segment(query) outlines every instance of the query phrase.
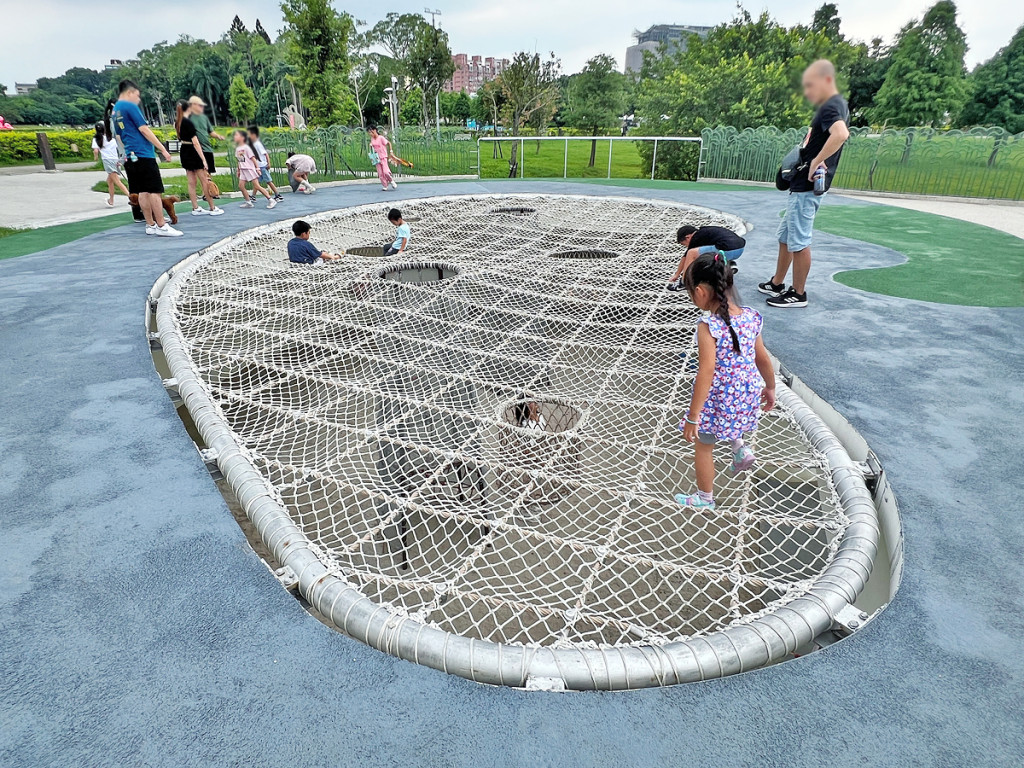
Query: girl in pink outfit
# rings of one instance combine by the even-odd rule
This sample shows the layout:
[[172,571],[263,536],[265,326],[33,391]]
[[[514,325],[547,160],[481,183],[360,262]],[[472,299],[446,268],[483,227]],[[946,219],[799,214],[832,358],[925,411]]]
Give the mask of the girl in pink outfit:
[[376,160],[375,164],[379,179],[385,192],[390,187],[397,189],[397,183],[394,179],[390,170],[388,162],[392,154],[390,141],[374,128],[369,128],[371,152],[371,160]]
[[245,200],[241,208],[253,208],[254,204],[251,199],[246,184],[252,182],[254,193],[258,192],[268,199],[267,209],[276,208],[277,201],[273,199],[268,191],[259,184],[260,172],[257,160],[257,156],[247,133],[241,130],[236,130],[233,135],[233,139],[236,145],[235,155],[237,160],[238,170],[239,186]]

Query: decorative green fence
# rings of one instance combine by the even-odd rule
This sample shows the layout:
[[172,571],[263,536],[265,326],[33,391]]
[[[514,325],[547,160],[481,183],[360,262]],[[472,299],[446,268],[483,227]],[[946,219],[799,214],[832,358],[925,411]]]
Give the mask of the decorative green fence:
[[[270,157],[271,175],[278,186],[287,184],[286,160],[289,152],[308,154],[314,158],[317,168],[312,181],[316,182],[376,177],[376,172],[369,159],[369,137],[363,130],[341,127],[331,127],[269,134],[262,139]],[[412,168],[400,167],[391,169],[399,176],[476,175],[477,162],[476,143],[468,138],[456,139],[454,134],[443,135],[440,141],[416,131],[402,130],[396,138],[392,138],[395,154],[413,164]],[[229,152],[228,161],[234,175],[236,169],[234,154]]]
[[[1018,200],[1024,200],[1024,133],[1012,135],[1000,128],[975,128],[968,131],[913,128],[872,133],[867,129],[855,128],[844,150],[834,186],[844,189]],[[773,182],[781,160],[790,149],[805,138],[805,130],[764,127],[739,131],[731,127],[719,127],[702,132],[703,143],[701,177]]]

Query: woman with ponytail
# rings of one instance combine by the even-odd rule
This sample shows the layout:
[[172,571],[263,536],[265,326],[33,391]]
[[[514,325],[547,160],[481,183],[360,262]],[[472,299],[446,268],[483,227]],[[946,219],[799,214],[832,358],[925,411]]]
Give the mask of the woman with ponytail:
[[761,337],[762,318],[754,309],[731,304],[733,274],[724,253],[702,254],[689,266],[683,277],[686,290],[695,305],[709,314],[699,321],[697,337],[699,364],[688,414],[679,426],[688,442],[695,443],[696,492],[688,495],[676,494],[676,501],[686,507],[710,511],[715,508],[713,490],[715,475],[713,448],[718,439],[730,441],[732,456],[731,470],[734,475],[749,469],[755,464],[755,457],[744,436],[756,429],[760,410],[771,410],[775,403],[775,379],[773,367]]
[[[192,216],[212,215],[216,216],[221,215],[225,212],[217,206],[209,192],[209,183],[210,179],[207,159],[201,146],[195,126],[191,120],[193,107],[191,101],[179,100],[176,105],[175,130],[180,142],[179,149],[179,161],[186,172],[188,193],[192,206]],[[205,210],[199,205],[197,187],[201,189],[209,208]]]

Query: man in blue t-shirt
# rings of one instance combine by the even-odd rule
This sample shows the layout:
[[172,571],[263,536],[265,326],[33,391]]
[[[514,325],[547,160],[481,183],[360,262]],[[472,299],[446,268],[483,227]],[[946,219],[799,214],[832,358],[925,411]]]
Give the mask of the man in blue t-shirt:
[[333,261],[339,259],[338,255],[321,251],[309,242],[311,227],[305,220],[298,220],[291,225],[294,236],[288,243],[287,248],[290,263],[313,264],[322,261]]
[[113,106],[111,115],[113,128],[123,145],[126,157],[125,167],[130,192],[138,195],[139,206],[147,222],[146,234],[164,237],[179,237],[182,232],[169,226],[164,218],[162,202],[163,185],[156,157],[157,149],[166,161],[170,161],[171,156],[149,126],[139,106],[141,98],[139,87],[132,80],[124,80],[119,83],[119,98]]

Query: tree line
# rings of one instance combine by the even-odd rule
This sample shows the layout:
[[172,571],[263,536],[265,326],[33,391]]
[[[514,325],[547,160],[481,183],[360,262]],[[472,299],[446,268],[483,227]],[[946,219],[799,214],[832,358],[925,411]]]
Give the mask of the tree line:
[[618,131],[622,114],[634,114],[641,133],[693,135],[712,125],[797,127],[807,123],[811,111],[799,92],[800,73],[814,58],[829,57],[837,66],[841,90],[849,96],[852,123],[879,127],[995,125],[1014,133],[1024,131],[1024,27],[1017,30],[1007,46],[969,73],[964,62],[967,46],[952,0],[941,0],[902,28],[888,47],[878,37],[867,43],[846,38],[835,3],[822,4],[808,23],[785,28],[766,12],[754,17],[741,7],[734,19],[713,29],[704,39],[693,35],[684,48],[647,56],[640,72],[629,77],[617,71],[613,57],[603,54],[593,57],[578,74],[565,75],[555,54],[517,53],[504,73],[474,95],[441,92],[454,70],[448,35],[418,14],[391,13],[371,26],[335,9],[329,0],[282,0],[284,27],[275,40],[257,19],[251,31],[238,16],[215,43],[184,36],[172,44],[159,42],[119,69],[98,71],[77,67],[56,78],[41,78],[34,94],[0,99],[0,113],[13,123],[84,124],[98,120],[119,79],[131,78],[143,85],[143,108],[159,123],[169,122],[175,100],[196,92],[206,100],[216,121],[274,125],[291,104],[314,125],[386,125],[393,95],[402,125],[461,124],[472,118],[482,125],[501,126],[509,134],[542,133],[553,127],[595,135]]

